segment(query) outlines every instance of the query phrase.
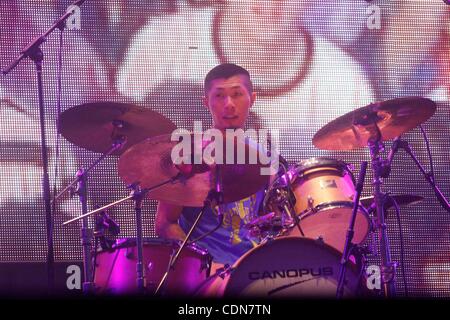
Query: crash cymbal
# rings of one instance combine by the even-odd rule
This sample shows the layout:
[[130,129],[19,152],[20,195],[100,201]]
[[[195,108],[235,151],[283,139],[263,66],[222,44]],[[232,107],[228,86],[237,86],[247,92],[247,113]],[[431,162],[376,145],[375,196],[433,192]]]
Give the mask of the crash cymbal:
[[[166,185],[149,193],[150,198],[177,205],[201,207],[210,190],[215,186],[217,169],[218,167],[222,181],[222,189],[225,203],[236,201],[247,197],[262,189],[269,182],[269,175],[261,175],[261,169],[265,166],[258,164],[251,164],[247,161],[243,164],[214,164],[210,157],[206,158],[206,149],[207,143],[203,142],[203,150],[200,146],[206,160],[199,164],[194,166],[194,172],[199,172],[182,181]],[[174,161],[172,157],[172,151],[179,141],[171,141],[171,135],[163,135],[151,138],[137,144],[129,149],[120,157],[118,165],[119,176],[127,184],[138,183],[143,188],[151,187],[178,175],[181,171],[185,171],[186,166],[174,165],[181,156],[192,158],[194,153],[187,152],[174,152]],[[247,155],[251,152],[260,152],[248,142],[237,146],[237,148],[243,146]],[[223,157],[226,159],[226,152]]]
[[94,152],[105,153],[110,149],[114,139],[123,137],[127,139],[123,148],[112,153],[118,155],[122,154],[126,149],[139,142],[147,138],[171,132],[177,128],[171,121],[158,113],[149,109],[143,107],[125,103],[109,102],[94,102],[73,107],[63,112],[60,118],[60,132],[70,142],[78,146]]
[[349,150],[367,146],[369,141],[377,136],[376,124],[381,135],[380,140],[383,141],[393,139],[423,123],[433,115],[436,109],[436,104],[432,101],[428,99],[419,97],[404,97],[371,104],[348,113],[330,122],[320,129],[314,136],[313,143],[317,148],[325,150]]
[[[387,199],[385,205],[385,210],[394,207],[394,203],[391,198],[394,198],[395,202],[400,206],[405,206],[409,205],[416,204],[424,200],[424,197],[415,195],[404,194],[402,195],[391,195]],[[374,203],[374,197],[372,196],[368,196],[370,197],[365,197],[360,199],[361,204],[366,208],[370,208]]]

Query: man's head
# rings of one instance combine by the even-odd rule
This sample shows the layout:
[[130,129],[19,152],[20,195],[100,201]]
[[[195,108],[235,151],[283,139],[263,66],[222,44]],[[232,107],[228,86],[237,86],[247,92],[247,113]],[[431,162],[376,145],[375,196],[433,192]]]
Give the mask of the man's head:
[[238,65],[226,63],[216,66],[206,74],[204,85],[205,91],[205,96],[203,100],[204,104],[209,110],[213,118],[214,127],[221,130],[229,128],[243,128],[251,107],[255,101],[256,95],[253,91],[252,83],[248,71]]

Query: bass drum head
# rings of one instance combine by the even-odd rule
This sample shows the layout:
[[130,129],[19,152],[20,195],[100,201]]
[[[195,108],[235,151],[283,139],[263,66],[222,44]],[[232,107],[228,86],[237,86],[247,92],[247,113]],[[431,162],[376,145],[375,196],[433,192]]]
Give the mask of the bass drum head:
[[[312,239],[288,236],[276,239],[263,244],[251,250],[239,259],[234,265],[230,274],[224,278],[217,277],[209,283],[207,289],[203,288],[202,295],[220,297],[220,296],[233,297],[241,296],[250,297],[322,297],[335,298],[337,289],[341,255],[337,250],[321,242]],[[349,262],[344,289],[344,297],[357,296],[360,285],[359,273],[356,269],[355,265]]]

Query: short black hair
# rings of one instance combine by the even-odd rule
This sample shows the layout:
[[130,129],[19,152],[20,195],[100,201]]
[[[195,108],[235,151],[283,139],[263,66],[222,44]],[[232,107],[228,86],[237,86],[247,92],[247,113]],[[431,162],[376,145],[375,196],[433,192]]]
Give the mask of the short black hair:
[[211,86],[211,81],[218,79],[227,79],[233,76],[238,75],[244,75],[248,77],[248,82],[247,80],[246,86],[250,94],[253,92],[253,87],[250,75],[248,71],[244,68],[238,65],[230,63],[224,63],[219,65],[218,65],[209,71],[205,78],[204,83],[204,90],[206,95],[209,91]]

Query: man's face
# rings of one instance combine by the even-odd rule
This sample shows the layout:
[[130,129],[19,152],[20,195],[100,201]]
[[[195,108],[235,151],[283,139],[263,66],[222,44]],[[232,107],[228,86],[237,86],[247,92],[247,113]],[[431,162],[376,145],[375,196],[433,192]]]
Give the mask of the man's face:
[[236,75],[226,79],[222,78],[211,81],[210,88],[207,94],[203,101],[205,106],[209,109],[213,119],[214,127],[220,130],[228,129],[243,128],[249,113],[249,111],[255,100],[256,96],[254,92],[251,95],[246,85],[249,80],[247,76],[243,75]]

